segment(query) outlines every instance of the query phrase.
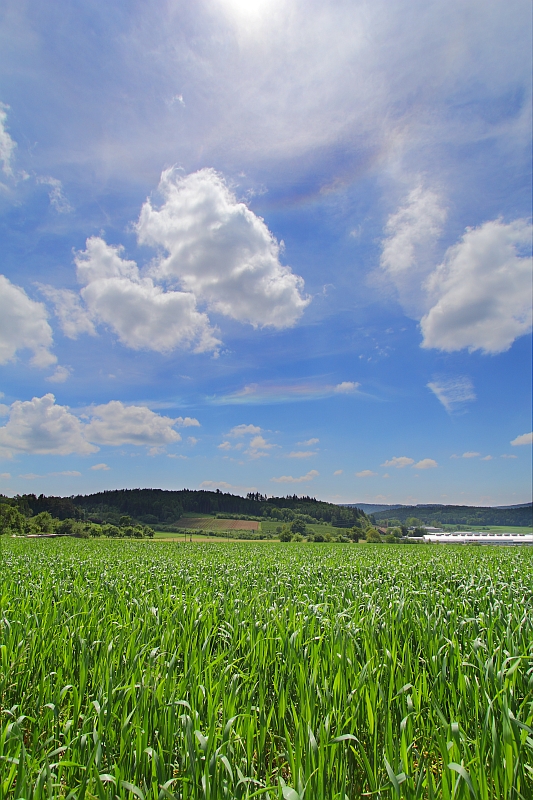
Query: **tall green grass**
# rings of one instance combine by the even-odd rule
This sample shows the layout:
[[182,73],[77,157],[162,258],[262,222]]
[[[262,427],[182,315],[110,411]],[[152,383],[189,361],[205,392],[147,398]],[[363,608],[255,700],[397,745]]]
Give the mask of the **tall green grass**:
[[0,798],[60,798],[217,800],[239,798],[354,800],[358,798],[529,799],[533,798],[533,553],[530,549],[362,547],[234,544],[230,546],[58,540],[23,542],[1,542],[0,609]]

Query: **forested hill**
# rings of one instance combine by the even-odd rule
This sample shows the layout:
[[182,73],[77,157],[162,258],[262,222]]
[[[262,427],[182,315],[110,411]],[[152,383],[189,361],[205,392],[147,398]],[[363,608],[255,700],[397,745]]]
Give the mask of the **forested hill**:
[[485,526],[483,525],[529,527],[533,525],[533,515],[532,504],[516,508],[499,508],[445,505],[405,506],[385,511],[377,512],[372,515],[376,522],[393,518],[403,523],[410,518],[415,518],[425,524],[434,526],[447,525]]
[[114,522],[124,514],[146,524],[171,523],[179,519],[184,513],[215,514],[219,513],[278,519],[282,520],[287,516],[282,510],[287,509],[294,514],[306,515],[315,520],[328,522],[340,527],[351,527],[358,519],[366,519],[365,513],[356,508],[346,508],[305,496],[267,497],[257,493],[250,493],[246,498],[219,491],[214,492],[189,490],[171,491],[156,489],[134,489],[107,491],[89,495],[65,498],[25,495],[16,499],[16,503],[24,513],[37,514],[45,510],[58,519],[83,517],[103,522]]

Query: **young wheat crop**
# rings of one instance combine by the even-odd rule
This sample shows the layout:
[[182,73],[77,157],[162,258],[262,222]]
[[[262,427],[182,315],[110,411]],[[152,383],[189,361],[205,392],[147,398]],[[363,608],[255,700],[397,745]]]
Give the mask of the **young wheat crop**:
[[361,798],[532,800],[533,794],[533,552],[526,549],[311,545],[206,545],[125,541],[4,541],[0,571],[0,795],[2,799],[95,798],[206,800],[260,798],[295,800],[355,800]]

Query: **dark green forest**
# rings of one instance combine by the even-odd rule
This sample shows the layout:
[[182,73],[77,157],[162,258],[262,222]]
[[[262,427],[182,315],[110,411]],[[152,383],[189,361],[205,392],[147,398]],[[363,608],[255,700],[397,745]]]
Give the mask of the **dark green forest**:
[[533,515],[532,504],[524,507],[505,509],[500,508],[445,505],[409,506],[397,508],[372,514],[372,518],[378,523],[384,520],[389,520],[393,518],[403,523],[410,518],[415,518],[425,524],[437,527],[444,525],[483,526],[487,525],[529,527],[533,526]]
[[159,523],[168,524],[178,520],[184,513],[209,514],[226,514],[289,521],[297,515],[307,516],[312,520],[328,522],[336,527],[351,528],[358,520],[366,519],[366,515],[357,508],[346,508],[305,496],[268,497],[255,493],[243,497],[222,492],[198,491],[184,489],[180,491],[168,491],[157,489],[109,490],[91,495],[81,495],[67,498],[26,495],[10,498],[0,497],[0,502],[16,506],[25,516],[47,512],[56,519],[81,519],[95,522],[116,524],[124,514],[139,522],[150,525]]

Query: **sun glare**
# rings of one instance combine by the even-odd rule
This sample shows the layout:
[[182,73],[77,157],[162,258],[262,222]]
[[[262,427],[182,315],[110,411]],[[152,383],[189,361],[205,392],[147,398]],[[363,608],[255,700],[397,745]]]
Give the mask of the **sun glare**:
[[235,16],[248,19],[252,19],[262,16],[270,10],[275,4],[275,0],[222,0],[222,5]]

